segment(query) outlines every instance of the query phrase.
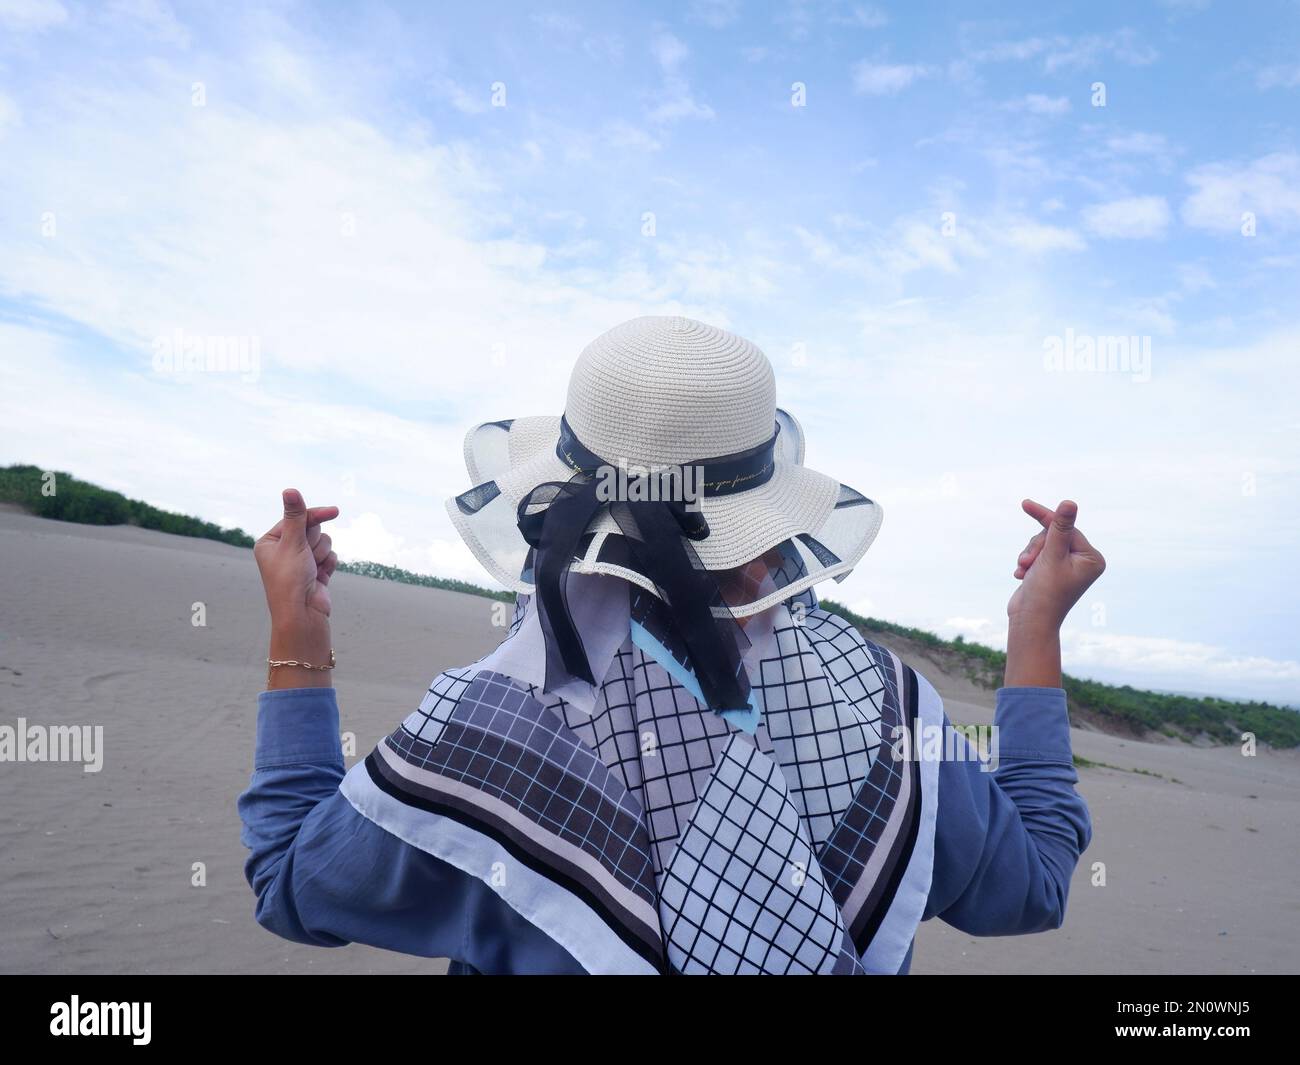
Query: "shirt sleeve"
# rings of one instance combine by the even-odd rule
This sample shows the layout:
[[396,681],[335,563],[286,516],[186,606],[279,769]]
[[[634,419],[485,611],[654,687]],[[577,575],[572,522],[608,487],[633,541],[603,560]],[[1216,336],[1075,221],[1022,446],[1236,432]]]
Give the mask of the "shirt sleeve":
[[333,688],[268,690],[259,696],[256,757],[249,787],[238,799],[243,843],[249,852],[244,872],[257,898],[255,914],[259,924],[287,940],[331,948],[357,942],[423,957],[445,957],[480,972],[582,972],[570,954],[505,904],[486,883],[393,836],[360,814],[338,789],[344,775],[336,696]]
[[1031,933],[1060,927],[1064,919],[1070,879],[1079,857],[1092,838],[1088,807],[1075,790],[1077,775],[1073,766],[1065,692],[1058,688],[1013,687],[998,690],[994,723],[997,729],[996,768],[974,759],[945,758],[940,767],[933,878],[924,919],[936,916],[968,934],[986,936]]

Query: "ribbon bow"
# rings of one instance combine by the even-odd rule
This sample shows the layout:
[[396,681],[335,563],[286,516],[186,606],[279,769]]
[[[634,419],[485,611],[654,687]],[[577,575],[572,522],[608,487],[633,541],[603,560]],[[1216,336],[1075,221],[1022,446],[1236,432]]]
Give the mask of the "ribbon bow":
[[[606,507],[619,528],[632,561],[658,588],[688,653],[706,703],[716,711],[747,707],[750,688],[740,661],[743,633],[733,617],[715,617],[714,608],[724,604],[716,580],[702,565],[687,541],[699,541],[710,535],[706,519],[678,493],[667,499],[648,493],[609,493],[610,483],[623,484],[618,469],[583,446],[562,417],[557,455],[576,472],[568,482],[544,482],[525,495],[516,509],[519,530],[534,551],[533,572],[539,616],[545,638],[547,689],[565,673],[594,685],[590,666],[568,604],[567,582],[580,541],[599,512]],[[722,495],[759,486],[773,475],[776,432],[766,443],[737,454],[696,463],[702,495]]]

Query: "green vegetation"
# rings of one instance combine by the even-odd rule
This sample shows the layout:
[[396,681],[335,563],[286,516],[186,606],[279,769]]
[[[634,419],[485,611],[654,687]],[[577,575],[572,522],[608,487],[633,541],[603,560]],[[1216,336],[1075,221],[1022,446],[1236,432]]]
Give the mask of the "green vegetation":
[[386,580],[471,594],[506,602],[514,602],[515,593],[507,591],[494,591],[460,580],[434,577],[415,573],[404,569],[367,561],[355,562],[339,562],[338,570],[381,580]]
[[1182,781],[1175,777],[1166,778],[1163,774],[1154,771],[1141,768],[1134,768],[1128,769],[1108,763],[1094,761],[1077,754],[1072,754],[1073,764],[1078,768],[1100,768],[1146,776],[1168,781],[1175,784],[1184,785]]
[[[174,534],[213,540],[241,547],[252,547],[255,539],[239,529],[225,529],[213,523],[163,510],[78,479],[67,473],[41,470],[31,465],[14,465],[0,469],[0,502],[16,503],[38,516],[76,523],[96,525],[132,525]],[[340,562],[338,570],[373,578],[473,594],[508,602],[514,601],[514,593],[486,589],[464,581],[428,576],[373,562]]]
[[1217,698],[1170,695],[1135,689],[1127,685],[1115,686],[1066,676],[1064,686],[1071,706],[1120,721],[1139,731],[1158,731],[1171,736],[1170,725],[1192,736],[1204,735],[1216,743],[1240,744],[1243,732],[1253,733],[1259,741],[1278,748],[1300,747],[1300,713],[1259,701],[1239,702]]
[[[1244,702],[1163,694],[1067,677],[1063,681],[1072,715],[1138,733],[1154,731],[1179,739],[1205,738],[1221,744],[1240,744],[1243,732],[1253,733],[1261,743],[1280,748],[1300,747],[1300,713],[1261,702]],[[240,529],[226,529],[201,519],[165,511],[59,472],[52,473],[54,491],[47,495],[48,473],[28,464],[0,468],[0,502],[17,503],[37,516],[98,526],[128,524],[179,535],[209,539],[249,548],[255,540]],[[946,659],[945,664],[962,668],[973,681],[991,689],[999,686],[1005,662],[1005,653],[961,639],[945,640],[927,631],[862,616],[829,599],[820,605],[841,616],[872,637],[896,637]],[[514,593],[487,589],[464,581],[427,576],[375,562],[340,563],[339,570],[369,577],[477,595],[501,601],[513,601]]]
[[1005,653],[981,644],[967,642],[960,636],[950,642],[930,632],[856,614],[844,605],[832,600],[820,600],[821,607],[844,618],[869,635],[898,637],[917,645],[922,649],[946,654],[974,682],[991,689],[1000,686],[1006,659]]
[[178,535],[215,540],[237,546],[251,547],[255,540],[240,529],[225,529],[213,523],[163,510],[78,479],[67,473],[41,470],[34,466],[13,465],[0,469],[0,502],[16,503],[38,516],[69,522],[97,525],[132,525]]
[[[1241,744],[1243,733],[1253,733],[1260,742],[1276,748],[1300,747],[1300,712],[1258,701],[1240,702],[1218,698],[1170,695],[1065,676],[1063,682],[1072,719],[1086,719],[1139,734],[1155,731],[1181,740],[1204,738],[1219,744]],[[994,689],[1000,684],[1006,653],[961,639],[945,640],[929,632],[861,616],[833,601],[823,600],[821,606],[845,618],[869,636],[898,636],[959,665],[973,681]]]

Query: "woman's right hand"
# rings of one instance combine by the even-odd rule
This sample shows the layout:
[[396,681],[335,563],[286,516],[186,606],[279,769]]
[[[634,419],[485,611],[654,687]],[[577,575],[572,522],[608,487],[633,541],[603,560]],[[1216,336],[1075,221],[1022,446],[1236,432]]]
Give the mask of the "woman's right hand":
[[1008,614],[1013,624],[1037,624],[1058,629],[1076,602],[1105,569],[1105,560],[1074,525],[1079,507],[1070,500],[1062,501],[1055,511],[1026,498],[1022,503],[1023,511],[1043,525],[1043,530],[1032,537],[1018,559],[1014,576],[1022,582],[1008,602]]
[[1105,560],[1074,525],[1078,509],[1074,502],[1065,500],[1054,511],[1029,499],[1022,501],[1023,510],[1041,524],[1044,530],[1032,537],[1017,561],[1015,577],[1022,582],[1008,601],[1009,621],[1005,686],[1059,687],[1062,683],[1059,627],[1077,601],[1105,569]]

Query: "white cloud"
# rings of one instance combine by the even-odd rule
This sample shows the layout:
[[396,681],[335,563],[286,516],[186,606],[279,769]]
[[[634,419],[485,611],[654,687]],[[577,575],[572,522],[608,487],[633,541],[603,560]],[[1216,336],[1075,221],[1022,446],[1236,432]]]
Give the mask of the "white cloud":
[[[7,305],[44,328],[0,326],[0,448],[7,458],[61,467],[177,510],[230,518],[259,533],[285,482],[341,504],[345,553],[486,583],[454,537],[440,498],[466,486],[459,436],[473,420],[560,411],[573,355],[609,325],[641,313],[683,313],[733,327],[765,346],[777,367],[779,394],[809,425],[810,462],[881,499],[889,518],[860,572],[827,593],[884,618],[924,625],[998,617],[1011,585],[1009,567],[1028,534],[1016,505],[1024,493],[1079,496],[1089,533],[1112,561],[1103,592],[1115,621],[1252,650],[1258,636],[1276,661],[1291,657],[1269,622],[1294,609],[1276,590],[1295,574],[1292,550],[1297,336],[1280,332],[1270,348],[1239,339],[1217,353],[1165,341],[1179,289],[1153,270],[1158,297],[1106,286],[1127,275],[1101,258],[1042,266],[1041,254],[1087,252],[1083,228],[1067,225],[1082,186],[1097,200],[1138,177],[1101,172],[1087,185],[1069,145],[1006,135],[974,107],[966,143],[944,143],[932,164],[969,182],[897,190],[893,140],[848,146],[848,160],[879,156],[879,170],[839,189],[853,202],[781,199],[761,171],[749,187],[693,182],[691,144],[646,160],[670,136],[635,113],[666,104],[696,66],[677,38],[642,57],[665,80],[663,96],[629,84],[582,128],[530,99],[489,125],[439,108],[427,123],[388,96],[391,74],[343,76],[339,55],[317,41],[222,64],[197,31],[193,54],[122,66],[73,92],[43,92],[25,77],[3,82],[27,120],[10,124],[0,149],[23,166],[0,168],[0,283]],[[1139,320],[1158,336],[1152,381],[1139,389],[1123,377],[1044,374],[1041,337],[1062,330],[1114,333]],[[262,339],[263,375],[255,385],[208,376],[180,382],[149,370],[151,338],[176,327],[199,333],[254,333]],[[1212,263],[1236,318],[1253,329],[1294,317],[1284,301],[1250,304],[1235,266],[1179,242],[1176,259]],[[757,148],[747,129],[717,123],[717,149]],[[658,238],[636,240],[637,212],[664,204]],[[950,471],[961,501],[963,537],[951,537],[953,502],[939,488]],[[189,107],[189,83],[199,67],[210,82],[207,108]],[[580,62],[581,28],[548,43]],[[1009,157],[986,184],[984,151],[990,142]],[[39,238],[35,221],[47,210],[58,215],[58,238]],[[1259,474],[1259,498],[1242,500],[1242,470]],[[443,68],[431,61],[416,88],[438,87]],[[957,212],[956,233],[942,235],[940,211]],[[1205,281],[1168,266],[1189,292]],[[803,367],[789,357],[794,341],[807,341]],[[1178,499],[1179,523],[1167,524],[1168,499]],[[1189,582],[1205,608],[1191,617]]]
[[185,48],[190,44],[190,34],[177,19],[169,3],[164,0],[113,0],[107,11],[114,19],[131,21],[135,28],[142,27],[158,39]]
[[[1300,661],[1237,653],[1221,646],[1193,641],[1110,632],[1067,624],[1062,633],[1062,665],[1068,674],[1101,678],[1110,683],[1133,683],[1139,686],[1194,695],[1234,692],[1241,698],[1251,697],[1276,701],[1296,700],[1290,693],[1300,691]],[[944,639],[962,638],[1006,651],[1006,622],[985,617],[948,617],[931,628]],[[867,613],[854,606],[858,613]]]
[[583,29],[582,23],[569,13],[549,11],[534,13],[530,18],[534,25],[545,31],[569,38],[575,37],[582,33]]
[[890,23],[889,15],[881,8],[873,4],[855,4],[847,13],[833,13],[830,21],[834,24],[848,26],[859,29],[878,29]]
[[1023,110],[1033,114],[1046,115],[1061,115],[1067,113],[1070,108],[1070,100],[1066,97],[1052,97],[1037,93],[1028,95],[1023,98],[1008,105],[1012,110]]
[[486,85],[476,92],[471,92],[451,78],[442,78],[439,82],[441,93],[456,110],[464,114],[477,114],[487,111],[489,104],[490,90]]
[[1177,328],[1177,322],[1167,308],[1165,297],[1147,297],[1123,301],[1117,304],[1115,310],[1125,328],[1143,334],[1173,335]]
[[451,493],[468,481],[460,459],[461,427],[438,426],[398,417],[370,407],[306,401],[292,394],[273,391],[266,383],[244,384],[231,375],[204,374],[179,379],[99,364],[88,374],[75,339],[0,323],[0,422],[16,430],[3,438],[4,459],[69,470],[85,478],[184,513],[220,515],[256,536],[272,524],[278,490],[295,482],[310,500],[338,502],[347,523],[355,510],[379,509],[414,542],[452,535],[432,483]]
[[270,40],[261,43],[251,51],[250,60],[262,79],[274,88],[278,93],[287,95],[304,103],[316,102],[321,92],[315,70],[307,58],[292,48],[276,40]]
[[732,24],[740,17],[740,0],[692,0],[688,12],[688,17],[691,21],[700,22],[714,29],[720,29]]
[[1188,174],[1187,180],[1194,190],[1182,205],[1182,217],[1187,224],[1198,228],[1225,233],[1240,231],[1245,213],[1249,212],[1258,217],[1260,230],[1269,227],[1283,232],[1300,224],[1300,153],[1275,153],[1246,164],[1217,163],[1199,167]]
[[1109,673],[1143,678],[1143,683],[1171,690],[1192,691],[1276,691],[1280,687],[1293,687],[1300,683],[1300,662],[1236,653],[1217,645],[1166,638],[1067,629],[1063,636],[1063,659],[1067,669],[1091,671],[1102,669]]
[[948,274],[958,272],[963,259],[982,257],[986,252],[976,235],[967,227],[958,225],[953,235],[943,235],[937,220],[931,223],[915,218],[898,219],[886,232],[871,232],[858,239],[840,242],[802,226],[791,227],[810,261],[825,269],[863,277],[881,284],[896,283],[898,278],[918,271],[935,270]]
[[872,95],[892,95],[905,89],[918,80],[930,76],[931,69],[923,65],[911,64],[894,64],[878,63],[862,60],[853,68],[853,82],[855,91],[861,94]]
[[790,0],[786,5],[776,5],[777,13],[772,19],[776,25],[784,27],[787,34],[792,40],[801,41],[808,37],[812,21],[811,7],[808,0]]
[[1193,293],[1215,288],[1216,284],[1210,272],[1204,265],[1197,263],[1183,263],[1178,268],[1178,274],[1181,287],[1189,293]]
[[1262,89],[1279,88],[1295,88],[1300,86],[1300,64],[1270,66],[1260,70],[1257,75],[1256,80],[1257,86]]
[[968,639],[1005,644],[1005,621],[994,621],[985,617],[948,617],[938,627],[938,634],[948,639],[960,635]]
[[1167,153],[1169,149],[1167,141],[1164,135],[1141,132],[1124,133],[1109,137],[1106,142],[1107,147],[1115,154],[1160,155]]
[[1086,226],[1092,233],[1107,238],[1145,239],[1163,235],[1169,223],[1171,212],[1165,199],[1160,196],[1145,196],[1117,200],[1092,206],[1084,210],[1083,219]]
[[624,48],[622,39],[618,34],[607,32],[588,33],[581,21],[567,13],[550,11],[532,14],[530,22],[549,37],[549,43],[557,43],[564,48],[580,47],[587,56],[603,62],[616,62],[622,60]]
[[843,236],[835,239],[798,225],[792,229],[810,260],[828,269],[856,275],[881,283],[923,270],[936,270],[946,274],[959,272],[965,263],[987,259],[997,248],[1007,248],[1033,256],[1054,251],[1080,251],[1087,247],[1085,239],[1074,229],[1042,223],[1016,215],[969,219],[957,210],[954,232],[945,232],[939,215],[933,222],[915,217],[900,218],[884,232],[843,215],[835,220]]
[[3,93],[0,93],[0,138],[3,138],[7,128],[21,123],[21,112],[16,102]]
[[686,119],[710,120],[715,116],[711,107],[694,99],[685,82],[670,82],[662,99],[648,114],[649,121],[656,124],[667,124]]
[[970,56],[972,60],[978,62],[1022,61],[1036,57],[1049,47],[1049,41],[1042,38],[1030,38],[1020,40],[1000,41],[973,51]]
[[68,22],[68,15],[66,8],[57,0],[0,0],[0,25],[16,32],[30,31],[37,32]]
[[610,145],[621,148],[629,148],[647,152],[660,150],[661,146],[660,141],[647,132],[623,120],[618,120],[611,123],[605,128],[604,135]]
[[1082,69],[1096,65],[1101,60],[1108,57],[1131,66],[1144,66],[1155,62],[1160,55],[1153,47],[1140,43],[1132,30],[1124,29],[1108,35],[1091,35],[1057,42],[1047,50],[1044,59],[1044,70],[1050,73],[1063,69]]
[[689,49],[680,39],[669,33],[662,33],[655,37],[651,44],[651,51],[663,72],[663,83],[661,91],[656,95],[656,102],[648,114],[649,122],[660,125],[666,125],[685,119],[697,119],[708,120],[714,117],[713,108],[696,100],[688,79],[682,74],[681,69],[689,55]]
[[668,73],[677,70],[689,55],[689,49],[680,39],[670,33],[664,33],[656,36],[651,45],[652,53],[660,66]]
[[486,583],[481,565],[460,538],[423,539],[416,543],[389,530],[380,516],[373,512],[364,512],[349,520],[343,514],[330,527],[333,550],[345,561],[376,561],[422,574],[463,580],[482,585]]
[[[676,293],[632,270],[584,274],[580,285],[549,261],[547,248],[526,239],[486,239],[501,210],[492,175],[463,144],[431,145],[418,130],[393,137],[338,113],[331,97],[291,119],[273,120],[210,93],[208,108],[190,108],[187,79],[69,94],[47,109],[48,122],[8,127],[4,144],[24,165],[0,169],[0,289],[28,306],[46,308],[98,336],[103,360],[148,373],[154,339],[180,329],[188,334],[257,337],[266,387],[303,373],[326,385],[361,389],[381,402],[427,396],[431,411],[498,416],[486,407],[494,392],[505,410],[558,409],[564,396],[560,368],[595,335],[621,320],[662,306]],[[48,211],[57,219],[57,237],[33,240],[36,222]],[[69,144],[96,165],[68,165]],[[510,373],[484,376],[491,359]],[[166,167],[157,165],[159,144],[169,145]]]
[[1158,52],[1150,46],[1141,44],[1132,30],[1124,29],[1110,34],[1093,34],[1076,37],[1061,35],[1000,41],[969,51],[970,60],[981,63],[1015,61],[1021,62],[1041,58],[1043,69],[1050,74],[1063,69],[1083,69],[1109,57],[1131,66],[1148,65],[1158,59]]
[[1032,253],[1038,253],[1059,250],[1077,251],[1086,248],[1086,243],[1080,234],[1069,228],[1031,222],[1023,222],[1010,226],[1006,232],[1007,242],[1020,249]]

